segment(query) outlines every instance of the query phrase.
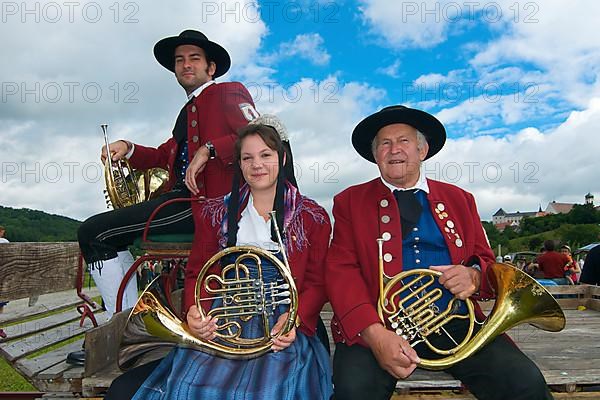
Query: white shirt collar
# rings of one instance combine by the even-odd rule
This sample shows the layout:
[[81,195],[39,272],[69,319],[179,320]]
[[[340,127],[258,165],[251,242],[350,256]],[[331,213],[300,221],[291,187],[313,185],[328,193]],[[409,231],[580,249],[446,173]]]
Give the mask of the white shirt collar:
[[418,180],[414,186],[407,188],[400,188],[393,185],[384,180],[383,177],[379,177],[385,186],[389,188],[392,192],[395,190],[399,190],[403,191],[410,190],[416,190],[414,189],[422,190],[426,193],[428,194],[429,192],[429,188],[427,180],[423,173],[420,171]]
[[216,83],[214,80],[210,80],[199,87],[191,93],[188,96],[188,101],[194,97],[198,97],[204,89],[213,84],[217,84]]
[[254,206],[252,193],[250,194],[246,208],[242,211],[240,220],[238,224],[237,243],[238,246],[247,245],[257,246],[269,250],[276,250],[279,248],[277,243],[273,242],[271,239],[271,220],[266,221],[257,211]]

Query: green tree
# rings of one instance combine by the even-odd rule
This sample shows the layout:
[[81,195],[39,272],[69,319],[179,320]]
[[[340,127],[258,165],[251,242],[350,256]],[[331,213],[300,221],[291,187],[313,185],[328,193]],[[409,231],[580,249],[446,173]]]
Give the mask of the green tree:
[[584,245],[598,240],[598,236],[600,233],[600,226],[593,224],[588,224],[584,225],[566,225],[562,227],[559,231],[562,243],[569,243],[573,245],[578,246]]
[[6,226],[6,238],[12,242],[20,242],[61,241],[75,241],[77,237],[77,232],[80,222],[63,216],[48,214],[42,211],[27,209],[16,209],[0,206],[0,225]]
[[514,228],[511,226],[506,226],[502,233],[502,235],[507,241],[515,238],[518,236],[519,236],[516,232]]
[[534,236],[529,240],[528,245],[529,250],[534,251],[539,251],[543,243],[543,241],[540,237],[536,236]]
[[482,224],[488,238],[490,245],[493,250],[497,248],[499,244],[506,245],[508,241],[504,238],[501,232],[495,227],[493,223],[485,221],[483,221]]
[[594,209],[593,205],[589,204],[584,205],[575,205],[572,210],[568,213],[567,218],[567,222],[573,224],[589,224],[600,223],[600,213]]

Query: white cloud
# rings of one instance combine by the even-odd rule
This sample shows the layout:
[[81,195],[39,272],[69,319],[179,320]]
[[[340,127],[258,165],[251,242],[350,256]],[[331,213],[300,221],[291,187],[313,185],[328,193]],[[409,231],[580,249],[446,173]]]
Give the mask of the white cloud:
[[[445,74],[431,73],[419,76],[406,91],[415,102],[426,108],[436,107],[457,108],[463,108],[470,104],[471,111],[477,114],[486,114],[489,118],[496,117],[500,118],[506,123],[521,122],[517,116],[524,113],[513,113],[509,115],[503,115],[500,111],[509,109],[513,110],[527,108],[534,109],[536,113],[542,111],[552,114],[556,113],[556,107],[563,106],[560,92],[555,83],[550,81],[541,71],[533,70],[529,71],[515,66],[499,67],[491,67],[475,70],[471,68],[452,70]],[[485,103],[497,103],[496,107]]]
[[[544,73],[537,76],[535,82],[542,84],[547,83],[571,103],[584,108],[590,99],[600,94],[600,43],[597,39],[597,16],[600,12],[600,3],[578,0],[570,2],[566,9],[563,1],[549,0],[542,3],[513,4],[518,6],[519,14],[514,11],[504,13],[502,21],[491,26],[504,33],[498,39],[486,44],[472,59],[471,64],[478,69],[488,69],[500,64],[525,62],[540,69]],[[516,10],[509,7],[511,2],[503,3],[505,10]]]
[[282,43],[281,44],[278,52],[266,57],[267,60],[276,61],[286,58],[291,58],[298,57],[306,60],[315,65],[323,66],[329,63],[331,56],[324,47],[324,40],[319,33],[300,34],[295,37],[294,40]]
[[458,134],[465,135],[478,134],[478,131],[488,128],[499,123],[504,125],[508,125],[526,120],[528,116],[534,115],[536,109],[535,105],[531,105],[521,102],[515,101],[513,95],[487,97],[481,96],[468,99],[455,106],[443,109],[437,115],[445,125],[455,124],[463,131]]
[[540,204],[544,209],[548,202],[554,200],[558,201],[582,203],[584,196],[588,191],[600,198],[600,185],[597,178],[598,163],[595,156],[600,150],[600,145],[594,134],[600,129],[600,98],[592,100],[584,111],[571,113],[567,120],[556,128],[542,133],[535,128],[528,128],[500,138],[489,136],[453,139],[449,140],[443,150],[424,165],[429,176],[457,184],[475,194],[481,217],[490,220],[493,213],[500,207],[507,211],[537,211]]
[[[2,105],[0,109],[0,204],[15,207],[30,207],[81,219],[104,210],[102,175],[98,175],[98,155],[102,140],[99,123],[109,122],[111,139],[126,138],[147,145],[158,145],[168,137],[185,96],[172,75],[155,62],[151,49],[158,39],[192,28],[200,29],[229,50],[233,60],[232,69],[223,80],[241,80],[254,90],[259,111],[278,113],[291,131],[293,149],[302,174],[300,182],[303,191],[330,207],[332,195],[344,188],[377,176],[377,167],[359,158],[351,147],[350,135],[358,120],[390,103],[389,94],[372,83],[342,81],[343,72],[334,73],[322,81],[315,81],[308,70],[303,79],[285,84],[274,81],[275,67],[259,57],[268,51],[260,47],[268,32],[264,22],[252,15],[253,1],[212,3],[187,1],[170,4],[139,3],[137,10],[120,8],[119,21],[114,22],[114,11],[103,5],[103,18],[95,24],[82,19],[80,8],[72,24],[63,6],[63,20],[54,23],[4,14],[8,21],[0,26],[0,36],[12,38],[2,42]],[[438,178],[459,184],[475,194],[483,218],[488,219],[500,206],[509,211],[530,211],[552,200],[581,202],[588,190],[600,198],[595,156],[600,150],[595,134],[600,128],[599,76],[599,46],[594,29],[600,5],[575,1],[568,8],[583,10],[565,16],[564,2],[550,1],[539,4],[538,23],[526,24],[522,8],[519,23],[509,21],[514,17],[506,11],[501,22],[490,24],[498,39],[488,43],[474,42],[460,46],[472,64],[452,71],[428,70],[412,84],[430,87],[469,82],[509,85],[532,82],[537,84],[536,103],[528,103],[507,93],[477,93],[458,100],[441,91],[436,98],[420,97],[410,98],[414,105],[426,109],[441,109],[437,115],[445,123],[452,138],[441,153],[426,166]],[[435,22],[435,16],[407,15],[407,4],[378,0],[360,0],[363,21],[386,48],[430,47],[442,42],[461,25],[446,19]],[[297,57],[315,65],[327,65],[331,58],[319,33],[299,35],[274,52],[282,57]],[[552,129],[528,121],[549,115],[555,120]],[[386,70],[391,74],[400,73],[398,59]],[[451,173],[458,163],[461,175],[456,181]],[[94,102],[94,91],[98,86],[102,91],[100,100]],[[62,90],[59,101],[51,102],[57,88]],[[435,8],[434,2],[420,2],[417,6]],[[126,16],[139,20],[135,23],[122,23]],[[501,3],[505,12],[514,2]],[[514,124],[531,128],[515,130]],[[62,177],[56,181],[57,165]],[[469,179],[469,167],[473,168],[473,179]],[[571,113],[574,103],[580,111]],[[499,180],[492,174],[501,171]]]
[[397,58],[392,64],[386,67],[381,67],[377,69],[376,70],[376,74],[377,73],[389,76],[393,78],[396,78],[400,77],[400,71],[401,61]]
[[221,80],[239,79],[245,76],[268,74],[269,70],[256,66],[253,59],[267,31],[265,25],[256,14],[256,2],[251,0],[236,1],[230,0],[214,3],[187,0],[175,3],[76,3],[46,2],[5,4],[16,7],[3,14],[0,36],[11,39],[2,41],[1,48],[4,61],[0,66],[2,105],[0,109],[0,204],[15,207],[29,207],[82,219],[105,209],[102,176],[97,177],[99,152],[103,142],[99,124],[108,121],[111,139],[125,138],[154,147],[169,138],[178,111],[185,100],[185,94],[171,73],[157,63],[152,52],[154,44],[163,37],[177,35],[185,29],[198,29],[227,49],[233,60],[232,70]]
[[[595,154],[600,153],[600,144],[592,134],[600,129],[600,98],[592,101],[584,111],[571,113],[565,122],[553,129],[544,131],[532,127],[510,132],[504,127],[505,137],[496,137],[487,135],[449,139],[441,152],[425,163],[424,170],[429,177],[456,184],[472,192],[475,196],[482,219],[491,220],[491,215],[501,207],[508,211],[536,211],[540,205],[544,208],[551,200],[583,203],[583,196],[590,191],[600,199],[600,184],[596,183],[597,165]],[[385,91],[359,83],[341,84],[334,76],[320,82],[305,79],[297,83],[304,93],[309,93],[294,102],[258,102],[261,111],[278,113],[290,130],[292,145],[301,176],[300,181],[301,190],[330,209],[333,195],[346,187],[372,179],[378,175],[376,166],[360,158],[352,148],[350,140],[352,130],[361,119],[388,104],[380,102],[386,98]],[[337,85],[336,103],[317,102],[312,95],[317,82],[322,91],[329,84]]]
[[[463,36],[472,42],[461,44],[457,55],[467,60],[467,67],[447,72],[431,70],[416,79],[412,87],[406,89],[408,101],[428,107],[469,108],[472,113],[481,115],[483,122],[500,121],[508,124],[525,121],[533,114],[539,118],[547,116],[550,124],[558,122],[574,108],[584,108],[591,98],[600,96],[600,46],[595,29],[600,8],[600,3],[591,3],[579,0],[570,3],[567,9],[562,1],[552,0],[541,2],[517,3],[508,0],[486,3],[466,3],[426,1],[397,3],[381,0],[363,0],[361,9],[363,20],[379,40],[377,44],[398,49],[431,47],[442,43],[451,35],[459,34],[473,27],[487,28],[492,31],[491,40],[483,41],[477,36]],[[482,94],[495,96],[494,92],[507,97],[498,100],[496,106],[477,99]],[[476,91],[466,95],[473,104],[461,104],[465,97],[456,96],[456,90],[469,91],[474,84]],[[510,102],[510,92],[520,93],[521,99]],[[475,122],[473,129],[486,129],[487,125],[477,127]]]
[[[442,2],[430,0],[419,2],[396,2],[385,0],[359,0],[360,10],[363,21],[376,36],[383,38],[382,45],[397,48],[427,48],[432,47],[445,41],[448,34],[448,26],[449,20],[441,9]],[[433,10],[432,14],[427,12]]]
[[454,81],[451,77],[451,73],[453,72],[452,70],[450,74],[444,75],[437,73],[431,73],[419,76],[414,82],[414,85],[422,85],[430,87]]

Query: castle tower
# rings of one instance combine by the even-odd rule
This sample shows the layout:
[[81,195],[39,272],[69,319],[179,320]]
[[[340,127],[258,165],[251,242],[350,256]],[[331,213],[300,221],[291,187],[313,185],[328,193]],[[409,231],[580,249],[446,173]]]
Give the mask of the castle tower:
[[585,204],[591,204],[593,207],[594,201],[594,196],[590,193],[589,193],[585,195]]

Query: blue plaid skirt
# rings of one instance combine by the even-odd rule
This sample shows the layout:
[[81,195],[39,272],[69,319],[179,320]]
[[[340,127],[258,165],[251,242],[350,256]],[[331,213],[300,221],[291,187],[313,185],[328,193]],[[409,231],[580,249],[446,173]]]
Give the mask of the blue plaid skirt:
[[[154,400],[160,399],[245,400],[279,400],[308,399],[312,400],[329,399],[332,395],[331,367],[328,354],[324,346],[316,336],[310,337],[296,330],[296,339],[290,347],[277,353],[270,352],[260,357],[249,360],[234,360],[217,357],[192,349],[181,347],[174,348],[148,378],[137,392],[133,399]],[[279,279],[278,274],[274,268],[263,263],[263,277],[266,282]],[[269,318],[272,327],[279,316],[288,309],[280,304]],[[246,326],[252,330],[256,330],[256,326]],[[213,307],[220,305],[220,301],[216,301]],[[252,324],[256,317],[247,322]]]

